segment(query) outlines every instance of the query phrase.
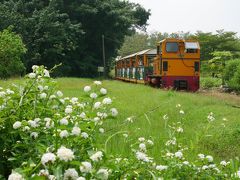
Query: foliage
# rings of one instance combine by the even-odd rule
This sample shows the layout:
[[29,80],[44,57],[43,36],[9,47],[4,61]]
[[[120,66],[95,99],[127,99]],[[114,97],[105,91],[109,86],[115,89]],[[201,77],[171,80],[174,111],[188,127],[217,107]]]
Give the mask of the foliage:
[[240,60],[238,59],[234,60],[233,60],[228,63],[224,71],[224,78],[226,82],[226,83],[230,89],[237,91],[240,91]]
[[229,82],[231,78],[232,79],[234,75],[234,74],[237,70],[237,67],[240,66],[240,59],[234,59],[236,60],[232,60],[228,61],[226,66],[224,70],[224,78],[226,82]]
[[139,5],[125,1],[115,0],[98,0],[94,1],[82,0],[78,1],[70,0],[55,0],[39,1],[33,0],[29,1],[21,0],[0,0],[0,16],[1,20],[0,25],[0,30],[12,25],[14,26],[14,31],[22,35],[23,40],[27,47],[28,51],[24,59],[24,63],[27,67],[27,71],[30,71],[33,64],[43,64],[48,67],[52,67],[55,64],[63,63],[63,66],[56,71],[54,75],[65,76],[85,76],[92,77],[97,75],[97,66],[102,65],[102,34],[106,35],[105,44],[107,64],[109,65],[123,41],[125,35],[130,34],[137,28],[144,28],[151,13]]
[[239,39],[236,34],[238,34],[235,32],[221,30],[217,30],[215,35],[211,32],[206,32],[199,31],[195,34],[189,37],[196,39],[200,42],[201,50],[201,60],[208,60],[213,58],[214,56],[212,53],[215,51],[229,51],[234,54],[233,55],[234,58],[238,56],[238,52],[240,51],[240,43]]
[[[125,133],[121,131],[110,135],[105,142],[105,147],[102,149],[97,148],[96,136],[104,132],[102,125],[108,119],[113,119],[118,113],[115,108],[110,109],[112,101],[109,97],[105,98],[107,90],[101,87],[101,81],[95,81],[93,85],[84,87],[85,94],[79,98],[75,97],[71,98],[65,97],[64,99],[62,92],[58,91],[55,86],[55,82],[49,77],[49,72],[42,67],[34,66],[33,72],[26,76],[26,80],[23,86],[15,86],[11,89],[1,90],[1,109],[0,113],[1,119],[1,138],[5,138],[4,143],[4,153],[9,152],[8,161],[14,170],[9,177],[10,180],[26,178],[31,179],[104,179],[155,179],[159,178],[170,179],[190,179],[198,178],[202,179],[227,178],[239,178],[238,161],[223,161],[219,164],[215,164],[213,157],[209,155],[199,154],[193,162],[186,157],[190,150],[178,140],[184,131],[185,112],[179,103],[175,110],[178,114],[178,122],[171,124],[166,123],[169,134],[169,138],[164,145],[158,150],[161,156],[161,164],[156,163],[154,159],[149,156],[149,152],[154,147],[154,143],[150,138],[140,137],[134,140],[131,146],[131,153],[126,157],[115,157],[108,153],[107,148],[109,140],[118,134]],[[210,113],[207,118],[209,122],[209,128],[212,127],[212,123],[215,119],[214,113]],[[130,123],[134,122],[134,117],[128,117],[125,122]],[[162,119],[167,122],[169,117],[166,113]]]
[[218,74],[222,79],[222,85],[224,85],[225,84],[223,75],[223,71],[225,67],[226,63],[226,61],[231,59],[232,55],[231,52],[227,51],[215,51],[212,53],[213,57],[209,62],[208,62],[210,66],[210,68],[212,72],[212,77],[218,77]]
[[19,76],[25,73],[25,68],[23,64],[21,59],[23,54],[26,53],[26,49],[24,45],[20,36],[16,34],[11,31],[11,27],[0,32],[0,78],[7,78],[11,76]]
[[216,87],[220,87],[222,82],[221,83],[221,79],[220,78],[212,77],[201,77],[200,84],[201,88],[207,89]]

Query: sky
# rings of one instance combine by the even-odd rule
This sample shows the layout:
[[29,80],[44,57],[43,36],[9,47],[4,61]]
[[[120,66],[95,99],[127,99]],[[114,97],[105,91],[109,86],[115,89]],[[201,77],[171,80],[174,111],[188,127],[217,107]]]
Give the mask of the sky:
[[239,33],[236,35],[240,36],[240,0],[128,0],[131,2],[139,3],[144,7],[151,10],[151,15],[148,21],[149,27],[148,25],[147,31],[150,32],[158,31],[159,32],[166,32],[170,33],[177,32],[181,31],[194,33],[198,30],[205,32],[216,32],[216,30],[223,29],[226,31],[233,31]]

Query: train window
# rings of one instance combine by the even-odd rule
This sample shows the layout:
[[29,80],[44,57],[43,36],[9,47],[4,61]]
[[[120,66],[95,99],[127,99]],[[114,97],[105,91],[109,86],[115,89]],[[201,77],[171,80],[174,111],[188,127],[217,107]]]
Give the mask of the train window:
[[163,63],[163,71],[168,71],[168,63],[169,62],[165,61]]
[[186,53],[197,53],[199,48],[199,44],[196,42],[185,42],[185,49]]
[[178,44],[177,42],[167,42],[166,45],[166,51],[169,52],[178,52],[179,49]]
[[199,62],[194,62],[194,66],[195,72],[198,72],[199,70]]

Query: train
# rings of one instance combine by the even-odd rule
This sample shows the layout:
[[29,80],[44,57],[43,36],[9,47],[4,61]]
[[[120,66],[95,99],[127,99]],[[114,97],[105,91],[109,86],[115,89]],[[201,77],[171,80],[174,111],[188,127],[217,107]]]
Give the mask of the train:
[[167,38],[157,43],[156,49],[148,49],[125,56],[117,59],[115,65],[115,79],[130,82],[145,84],[152,86],[170,89],[183,90],[195,92],[199,89],[200,77],[200,46],[198,41],[194,40],[188,40],[172,38]]

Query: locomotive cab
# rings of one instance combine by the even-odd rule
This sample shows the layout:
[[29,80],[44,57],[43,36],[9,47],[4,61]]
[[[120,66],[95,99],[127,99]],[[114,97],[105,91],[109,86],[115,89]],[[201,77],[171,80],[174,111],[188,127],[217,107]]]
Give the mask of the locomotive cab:
[[153,75],[149,77],[149,83],[154,85],[159,86],[166,88],[172,88],[180,90],[185,89],[183,90],[195,91],[199,89],[200,62],[200,47],[198,42],[192,40],[170,39],[165,39],[157,44],[157,54],[154,60],[154,66]]

